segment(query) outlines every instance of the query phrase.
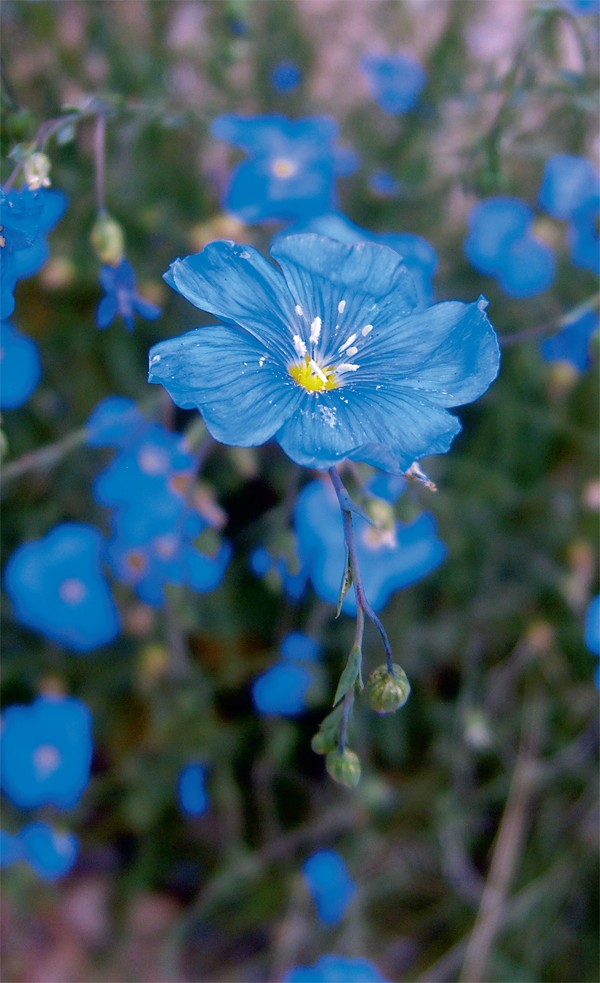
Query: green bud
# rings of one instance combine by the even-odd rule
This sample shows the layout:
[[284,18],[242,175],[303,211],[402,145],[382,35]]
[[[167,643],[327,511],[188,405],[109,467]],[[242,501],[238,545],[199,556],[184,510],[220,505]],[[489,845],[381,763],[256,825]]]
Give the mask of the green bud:
[[102,263],[114,266],[118,265],[123,257],[125,248],[124,234],[121,225],[114,219],[106,214],[99,216],[94,224],[90,236],[90,242],[96,254]]
[[311,741],[311,746],[315,753],[325,755],[334,750],[338,744],[343,708],[343,704],[339,703],[337,707],[322,721],[317,732],[313,737]]
[[371,706],[376,712],[381,714],[395,711],[405,704],[410,693],[410,684],[403,669],[394,663],[392,675],[388,670],[387,665],[383,665],[374,670],[367,682],[366,691]]
[[328,753],[326,759],[326,769],[331,778],[338,783],[351,788],[357,786],[361,775],[361,767],[359,758],[354,752],[346,747],[341,753],[338,748]]

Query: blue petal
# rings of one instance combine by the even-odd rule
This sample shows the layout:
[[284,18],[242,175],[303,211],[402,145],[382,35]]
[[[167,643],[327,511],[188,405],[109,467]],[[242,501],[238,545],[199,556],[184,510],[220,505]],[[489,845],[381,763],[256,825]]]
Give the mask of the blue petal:
[[593,164],[585,158],[566,154],[558,154],[549,159],[546,164],[538,199],[541,206],[553,217],[561,219],[570,219],[577,210],[585,205],[600,192],[600,178]]
[[4,409],[11,409],[22,405],[31,395],[39,382],[41,371],[38,350],[35,342],[19,333],[7,322],[0,322],[0,350],[2,354],[0,365],[0,406]]
[[118,311],[118,304],[116,294],[111,293],[102,299],[97,309],[96,316],[96,322],[99,328],[104,329],[113,321]]
[[533,218],[531,210],[525,203],[516,198],[499,196],[480,202],[471,211],[468,219],[470,234],[464,244],[465,254],[475,268],[489,274],[495,274],[501,264],[505,250],[510,243],[524,235]]
[[304,392],[292,379],[287,370],[265,347],[248,334],[227,326],[214,325],[197,329],[182,336],[159,343],[151,349],[149,382],[162,383],[177,404],[185,408],[199,407],[211,435],[223,443],[241,446],[256,446],[271,438],[300,403]]
[[[373,244],[369,242],[347,243],[336,241],[314,234],[302,234],[286,237],[278,237],[271,246],[270,254],[281,266],[295,303],[299,304],[303,312],[299,319],[305,323],[305,336],[308,340],[308,327],[316,316],[322,319],[320,346],[325,358],[330,357],[347,334],[370,323],[375,327],[385,324],[387,330],[392,331],[397,323],[414,309],[417,299],[415,284],[399,256],[387,247]],[[339,313],[339,304],[344,302],[343,313]]]
[[509,296],[521,298],[533,296],[548,288],[554,279],[555,262],[552,250],[545,244],[531,235],[526,235],[511,243],[506,250],[497,271],[499,281],[502,288]]
[[156,319],[161,315],[161,310],[158,306],[143,299],[136,295],[134,296],[133,303],[134,309],[144,318],[151,321]]
[[253,247],[226,240],[219,240],[207,245],[202,252],[173,262],[164,279],[195,306],[229,322],[233,322],[244,328],[258,339],[280,351],[287,360],[295,355],[292,343],[294,316],[294,303],[281,276],[271,264]]
[[274,170],[274,160],[245,161],[232,170],[223,206],[238,217],[244,223],[249,225],[271,220],[285,221],[308,218],[334,206],[336,202],[333,181],[332,159],[328,157],[305,161],[291,160],[291,165],[298,168],[287,177],[278,177]]
[[14,254],[15,272],[17,279],[25,278],[36,273],[44,265],[48,258],[49,254],[49,248],[45,239],[40,235],[29,247],[22,249],[16,250]]

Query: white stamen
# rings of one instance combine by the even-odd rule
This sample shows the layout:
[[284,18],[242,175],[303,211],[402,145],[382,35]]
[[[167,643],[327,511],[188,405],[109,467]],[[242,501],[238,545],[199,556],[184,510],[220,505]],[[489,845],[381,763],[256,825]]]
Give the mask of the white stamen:
[[262,367],[267,356],[265,355],[263,355],[259,360],[259,367]]
[[354,371],[358,370],[360,366],[357,364],[344,363],[337,366],[335,370],[337,374],[339,374],[350,371]]
[[152,357],[150,361],[150,365],[156,364],[156,363],[160,361],[161,356],[158,354]]
[[357,336],[356,334],[352,334],[340,348],[338,349],[339,353],[343,352],[347,348],[355,341]]
[[343,300],[339,302],[338,307],[338,312],[342,314],[346,305],[346,302],[347,301]]
[[295,306],[295,310],[298,315],[301,316],[303,315],[303,311],[302,307],[298,304]]
[[367,324],[362,330],[362,335],[366,337],[370,332],[373,328],[373,324]]
[[316,344],[318,343],[321,331],[322,322],[320,317],[315,317],[311,325],[310,340],[311,343]]
[[293,340],[294,347],[297,353],[300,357],[304,357],[307,353],[307,348],[305,343],[299,335],[294,335]]
[[347,350],[347,354],[349,357],[353,356],[357,353],[358,349],[357,347],[352,347]]
[[315,361],[312,359],[310,359],[309,364],[313,371],[323,383],[327,383],[327,378]]

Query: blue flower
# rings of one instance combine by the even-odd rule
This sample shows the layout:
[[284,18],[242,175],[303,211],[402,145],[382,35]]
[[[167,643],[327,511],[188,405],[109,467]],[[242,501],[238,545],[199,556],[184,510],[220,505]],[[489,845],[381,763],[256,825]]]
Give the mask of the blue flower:
[[592,13],[597,13],[600,9],[600,0],[561,0],[562,6],[578,15],[584,15]]
[[321,957],[312,967],[297,967],[289,971],[283,979],[283,983],[384,983],[383,978],[375,966],[369,961],[365,959],[352,959],[331,955]]
[[6,866],[22,859],[22,848],[19,836],[12,835],[3,830],[0,830],[0,867]]
[[134,403],[130,400],[119,397],[109,397],[98,405],[89,418],[86,425],[88,432],[87,442],[89,446],[126,448],[137,441],[145,432],[153,427],[137,409]]
[[276,664],[254,680],[251,688],[252,698],[258,712],[265,714],[274,714],[286,716],[297,716],[306,709],[305,696],[311,682],[311,673],[301,665],[285,662]]
[[344,861],[337,852],[330,850],[323,850],[315,853],[306,860],[303,866],[304,878],[317,906],[319,917],[326,924],[333,924],[341,919],[355,891],[355,887]]
[[583,372],[590,363],[589,348],[589,341],[598,328],[599,324],[598,316],[591,310],[582,315],[575,321],[568,324],[557,334],[542,341],[541,350],[544,358],[548,361],[566,361],[578,370]]
[[546,164],[538,199],[540,206],[555,218],[568,220],[580,209],[596,199],[600,191],[600,178],[596,169],[590,161],[585,158],[566,154],[558,154],[549,159]]
[[361,57],[360,66],[372,97],[385,112],[394,115],[407,111],[415,104],[426,81],[426,74],[423,68],[411,54],[386,55],[369,54]]
[[149,320],[154,320],[160,316],[161,312],[160,308],[138,296],[135,290],[135,276],[132,268],[124,257],[117,266],[106,265],[101,268],[100,279],[106,295],[99,304],[96,315],[96,321],[99,328],[104,329],[111,323],[117,314],[121,315],[129,332],[133,331],[133,316],[134,312]]
[[388,172],[378,169],[374,171],[369,180],[369,187],[373,193],[383,197],[392,197],[398,194],[399,190],[398,182]]
[[208,799],[205,786],[206,778],[206,767],[197,763],[190,763],[180,772],[177,785],[178,793],[178,801],[183,812],[190,816],[199,816],[206,812],[208,807]]
[[37,346],[33,340],[21,334],[8,322],[2,321],[0,325],[0,408],[9,409],[18,407],[27,401],[37,386],[41,374],[40,363]]
[[285,595],[293,601],[299,600],[305,591],[307,580],[306,576],[301,570],[295,573],[291,572],[289,561],[284,555],[273,556],[264,546],[259,546],[250,554],[249,564],[252,571],[257,577],[267,578],[274,572],[277,585],[282,584]]
[[45,880],[52,881],[57,880],[66,874],[74,864],[78,853],[78,841],[73,833],[58,833],[50,826],[43,822],[34,822],[23,828],[19,837],[22,848],[22,855],[30,864],[38,875]]
[[587,610],[585,622],[585,643],[588,649],[595,655],[600,655],[600,596],[596,596],[590,603]]
[[2,766],[1,783],[3,791],[21,808],[31,808],[43,805],[54,805],[68,810],[77,803],[88,783],[92,753],[91,716],[85,704],[74,698],[60,698],[40,697],[30,705],[11,705],[2,714],[1,762]]
[[468,219],[470,233],[464,244],[465,254],[475,268],[485,273],[497,276],[504,292],[513,297],[528,297],[547,289],[553,280],[555,265],[553,253],[546,245],[531,234],[530,229],[533,216],[528,206],[517,198],[497,197],[479,203],[472,209]]
[[277,91],[283,94],[293,91],[298,87],[301,79],[301,73],[297,65],[293,62],[289,60],[285,60],[278,63],[271,72],[271,85]]
[[26,625],[72,649],[84,651],[110,642],[119,632],[119,619],[113,600],[101,569],[101,560],[104,544],[100,533],[90,526],[74,523],[66,523],[58,526],[43,539],[23,545],[12,555],[6,567],[5,578],[6,589],[12,601],[17,618]]
[[[426,512],[406,526],[397,521],[393,530],[382,532],[375,529],[359,516],[354,516],[354,521],[360,569],[367,599],[376,612],[384,607],[392,593],[417,582],[440,565],[446,553],[445,545],[437,538],[433,517]],[[345,553],[343,523],[336,496],[330,484],[317,480],[306,485],[300,493],[294,512],[294,518],[301,564],[308,573],[317,594],[323,599],[335,604],[339,594],[345,563]],[[356,613],[355,587],[351,587],[342,604],[342,611],[352,615]]]
[[1,280],[0,315],[2,319],[10,316],[14,309],[13,293],[17,279],[24,278],[38,271],[48,258],[48,247],[44,235],[53,228],[62,215],[66,207],[67,199],[60,191],[43,189],[33,191],[25,187],[21,191],[11,190],[7,194],[0,190],[0,274]]
[[400,255],[415,284],[417,292],[417,311],[433,303],[433,292],[432,279],[438,264],[437,254],[431,245],[422,237],[408,233],[372,233],[356,225],[340,212],[328,212],[287,229],[282,235],[286,236],[299,233],[314,233],[345,243],[371,242],[391,248]]
[[226,320],[227,324],[207,326],[155,345],[150,354],[150,382],[162,383],[180,407],[199,407],[211,436],[227,445],[256,446],[275,436],[285,452],[300,465],[325,470],[347,457],[396,473],[405,472],[415,460],[430,454],[446,452],[461,427],[459,420],[445,409],[470,402],[486,391],[499,370],[499,350],[496,336],[485,314],[485,299],[469,304],[446,302],[416,313],[417,296],[413,280],[394,250],[370,243],[345,244],[312,234],[277,239],[270,250],[283,272],[283,276],[252,247],[223,240],[209,244],[202,253],[174,262],[164,278],[192,303]]
[[571,257],[574,264],[585,269],[589,268],[600,275],[600,242],[597,230],[598,217],[600,213],[600,195],[585,204],[581,206],[571,217],[567,233],[567,237],[571,250]]
[[301,632],[293,632],[284,637],[280,647],[282,659],[294,662],[305,662],[309,663],[314,662],[317,658],[319,650],[318,643]]
[[337,136],[337,123],[328,117],[313,117],[292,121],[280,114],[249,117],[227,114],[215,119],[212,126],[213,135],[243,149],[250,159],[237,165],[231,173],[223,205],[247,225],[272,220],[292,220],[321,212],[335,205],[335,174],[334,143]]

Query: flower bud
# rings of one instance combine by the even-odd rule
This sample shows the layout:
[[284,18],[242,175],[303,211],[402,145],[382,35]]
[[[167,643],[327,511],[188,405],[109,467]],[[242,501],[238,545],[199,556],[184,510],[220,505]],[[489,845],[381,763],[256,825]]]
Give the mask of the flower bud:
[[338,748],[330,752],[326,758],[326,769],[331,778],[338,783],[346,786],[352,788],[356,786],[360,780],[361,770],[360,760],[354,752],[347,748],[340,752]]
[[374,670],[367,682],[366,691],[371,707],[379,714],[392,712],[403,706],[406,702],[410,693],[410,684],[403,669],[394,663],[392,675],[388,670],[387,665],[383,665]]
[[92,229],[90,236],[91,245],[101,262],[113,266],[117,266],[123,258],[125,246],[123,229],[118,222],[107,214],[103,214],[98,217]]
[[28,186],[32,190],[36,190],[42,187],[49,187],[51,183],[49,176],[51,165],[51,161],[45,153],[35,152],[26,157],[23,167],[25,180]]

